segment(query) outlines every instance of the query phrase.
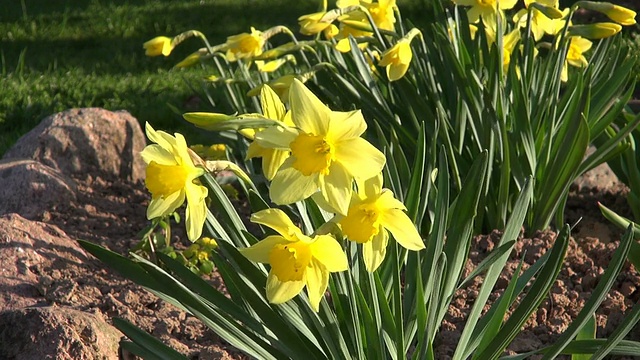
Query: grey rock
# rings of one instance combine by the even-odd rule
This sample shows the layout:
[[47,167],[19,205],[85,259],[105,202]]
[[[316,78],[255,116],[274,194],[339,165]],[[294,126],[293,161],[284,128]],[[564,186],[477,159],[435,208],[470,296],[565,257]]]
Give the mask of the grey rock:
[[125,111],[113,112],[98,108],[72,109],[47,117],[36,127],[19,139],[14,146],[5,153],[4,159],[26,158],[35,160],[68,175],[82,179],[86,178],[91,174],[110,179],[118,178],[135,182],[143,179],[145,166],[139,154],[146,145],[145,137],[137,120]]

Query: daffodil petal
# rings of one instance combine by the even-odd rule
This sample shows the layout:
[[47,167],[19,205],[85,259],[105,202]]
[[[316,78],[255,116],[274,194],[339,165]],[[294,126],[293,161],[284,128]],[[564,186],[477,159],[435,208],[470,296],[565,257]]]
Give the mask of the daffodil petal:
[[398,64],[392,64],[386,67],[387,76],[390,81],[394,81],[398,80],[404,76],[409,67],[408,63],[402,63]]
[[329,235],[318,235],[310,246],[314,258],[319,262],[330,272],[348,271],[348,260],[343,249],[335,238]]
[[276,235],[272,235],[247,248],[239,249],[239,252],[248,259],[254,262],[263,263],[269,263],[269,257],[270,253],[274,246],[279,244],[288,243],[289,241],[281,236]]
[[[183,161],[187,161],[191,166],[194,166],[188,151],[188,147],[185,139],[183,135],[178,133],[175,133],[175,139],[174,150],[180,157]],[[171,137],[170,135],[165,133],[167,136]]]
[[405,205],[394,197],[392,191],[388,189],[384,189],[380,192],[380,196],[377,202],[378,206],[383,209],[393,209],[406,210]]
[[[383,178],[382,173],[377,174],[377,175],[365,180],[361,186],[364,188],[364,191],[358,191],[364,194],[366,197],[371,198],[379,194],[383,191],[382,187],[383,183]],[[392,196],[393,198],[393,193]]]
[[311,195],[311,199],[315,202],[318,207],[327,212],[332,213],[337,213],[337,211],[334,206],[329,203],[323,196],[322,192],[317,192]]
[[303,83],[295,78],[291,85],[289,95],[289,103],[291,107],[292,117],[294,124],[303,131],[315,135],[326,135],[328,130],[331,112],[329,108],[318,99]]
[[327,139],[331,142],[337,142],[348,139],[360,137],[366,130],[367,126],[360,110],[354,110],[356,111],[344,112],[333,111],[331,114],[331,119],[327,136]]
[[255,134],[255,141],[260,145],[267,148],[272,148],[282,150],[288,150],[291,142],[295,140],[298,135],[298,131],[292,128],[280,126],[274,126],[265,129]]
[[353,191],[352,186],[353,178],[342,164],[333,161],[329,168],[329,174],[325,175],[320,175],[320,188],[324,197],[339,214],[346,215],[348,211],[350,201]]
[[286,239],[292,241],[296,240],[296,234],[298,237],[302,235],[300,230],[282,210],[278,209],[265,209],[267,210],[262,210],[251,215],[251,222],[266,226],[274,230]]
[[301,280],[299,281],[286,281],[284,282],[279,280],[276,275],[269,273],[268,278],[267,276],[266,291],[267,298],[270,303],[276,304],[280,304],[285,302],[291,299],[300,293],[305,286],[305,282]]
[[165,198],[157,198],[151,200],[147,209],[147,218],[152,219],[168,215],[175,211],[184,201],[185,197],[184,189],[180,191],[176,191]]
[[268,180],[272,180],[275,176],[278,170],[290,155],[290,152],[281,150],[273,149],[268,149],[263,156],[262,165],[265,176]]
[[293,158],[289,157],[283,164],[274,177],[270,187],[270,196],[273,202],[280,205],[290,204],[307,198],[317,191],[318,187],[318,174],[313,174],[309,176],[305,176],[290,165],[293,163]]
[[273,120],[279,120],[283,119],[285,114],[286,110],[284,105],[277,94],[272,90],[270,86],[266,85],[261,88],[261,98],[263,114],[266,117]]
[[380,265],[383,261],[386,255],[386,249],[388,242],[388,232],[382,229],[369,241],[364,243],[362,250],[363,258],[366,268],[368,272],[374,272]]
[[205,201],[209,190],[203,186],[190,183],[185,188],[187,202],[186,217],[186,225],[188,238],[192,241],[198,240],[202,234],[203,227],[205,222],[207,209]]
[[319,311],[319,304],[323,297],[328,286],[329,277],[329,273],[326,268],[316,260],[314,258],[311,262],[311,266],[307,267],[305,275],[307,290],[309,298],[309,302],[313,310],[317,312]]
[[169,151],[156,144],[152,144],[145,147],[140,153],[142,158],[144,162],[148,164],[153,161],[159,164],[164,165],[176,165],[177,163],[174,155]]
[[175,144],[175,139],[170,135],[165,132],[161,131],[157,131],[152,127],[150,123],[147,122],[145,125],[146,134],[149,139],[163,148],[170,151],[174,148]]
[[381,221],[382,226],[391,232],[398,243],[409,250],[417,251],[426,248],[421,238],[413,223],[409,218],[402,210],[394,209],[390,209],[381,213]]
[[358,137],[338,143],[336,147],[336,159],[347,168],[350,174],[361,179],[368,179],[378,175],[382,170],[386,161],[385,155],[364,139]]

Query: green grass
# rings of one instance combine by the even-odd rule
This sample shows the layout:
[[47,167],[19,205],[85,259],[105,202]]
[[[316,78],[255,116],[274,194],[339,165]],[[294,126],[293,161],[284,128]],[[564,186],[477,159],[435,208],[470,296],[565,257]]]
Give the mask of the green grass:
[[212,110],[206,99],[195,105],[190,100],[199,93],[199,79],[208,74],[202,71],[170,71],[171,67],[185,56],[203,45],[196,39],[190,39],[180,45],[170,57],[146,57],[142,48],[143,42],[159,35],[172,36],[186,30],[197,29],[206,34],[212,44],[224,42],[227,36],[246,31],[252,26],[262,29],[279,24],[295,27],[297,16],[316,10],[315,2],[295,2],[284,0],[255,1],[247,0],[190,0],[176,1],[164,0],[144,1],[108,0],[21,0],[0,12],[0,62],[2,74],[0,78],[0,154],[4,153],[18,138],[36,125],[46,116],[73,107],[101,107],[112,110],[126,109],[142,122],[149,121],[157,128],[185,132],[191,141],[204,141],[179,115],[172,112],[167,103],[183,110],[188,102],[192,104],[189,110]]

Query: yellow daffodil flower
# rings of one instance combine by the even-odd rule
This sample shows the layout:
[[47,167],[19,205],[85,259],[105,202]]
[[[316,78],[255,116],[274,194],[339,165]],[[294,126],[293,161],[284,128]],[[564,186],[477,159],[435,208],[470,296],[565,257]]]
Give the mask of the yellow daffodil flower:
[[166,56],[171,55],[170,54],[174,47],[173,43],[171,38],[164,36],[158,36],[148,41],[143,44],[143,48],[145,49],[145,56],[157,56],[162,55]]
[[324,31],[326,29],[332,25],[332,21],[322,21],[325,16],[326,12],[318,12],[314,13],[301,16],[297,19],[300,27],[300,33],[304,35],[314,35]]
[[285,161],[276,174],[270,188],[271,199],[277,204],[288,204],[308,198],[319,189],[324,199],[332,205],[340,214],[346,214],[353,189],[352,185],[354,178],[367,179],[380,173],[385,163],[385,156],[367,141],[360,137],[366,129],[366,124],[360,111],[341,112],[329,110],[300,80],[294,79],[289,92],[291,115],[295,128],[275,126],[268,128],[256,135],[256,139],[261,146],[291,151],[291,156]]
[[143,160],[147,163],[145,184],[152,196],[147,212],[147,218],[152,219],[168,215],[172,213],[187,200],[186,219],[187,234],[190,241],[195,241],[201,236],[207,208],[205,202],[208,192],[207,188],[194,182],[197,178],[205,173],[204,169],[195,166],[190,154],[184,137],[178,133],[172,136],[162,131],[155,131],[148,122],[145,127],[148,138],[156,144],[147,145],[141,153]]
[[405,212],[406,208],[401,202],[394,198],[393,194],[390,190],[382,188],[382,174],[364,181],[363,189],[353,195],[346,217],[338,216],[337,220],[345,236],[350,240],[363,244],[363,256],[366,269],[370,272],[375,271],[384,260],[390,232],[398,243],[407,249],[416,251],[426,248],[415,226]]
[[517,1],[518,0],[452,0],[457,5],[466,6],[470,6],[467,12],[467,15],[470,23],[477,23],[482,18],[483,22],[485,23],[495,24],[497,15],[503,11],[514,7]]
[[630,9],[621,6],[606,2],[583,1],[579,1],[573,5],[579,7],[586,9],[596,11],[604,14],[612,20],[622,25],[628,26],[636,24],[635,18],[637,14],[636,12]]
[[402,38],[393,46],[385,51],[381,56],[381,58],[377,65],[386,67],[387,78],[391,81],[395,81],[403,77],[408,69],[413,56],[412,50],[410,44],[411,40],[416,36],[420,34],[418,30],[414,28]]
[[[557,14],[554,18],[550,18],[537,8],[535,6],[531,11],[531,31],[536,41],[539,41],[545,34],[550,35],[555,35],[560,32],[566,23],[565,19],[569,12],[568,8],[562,11],[558,10],[559,2],[558,0],[525,0],[525,6],[528,8],[534,3],[536,3],[557,10]],[[522,9],[513,17],[513,21],[520,27],[526,28],[528,19],[528,10],[526,9]]]
[[568,64],[576,67],[584,67],[588,65],[588,62],[586,58],[583,54],[589,50],[592,46],[592,42],[587,39],[583,38],[579,36],[572,36],[570,39],[569,50],[568,48],[567,56],[561,75],[561,81],[568,81]]
[[348,270],[348,260],[342,248],[335,238],[329,235],[317,235],[312,238],[303,234],[301,230],[292,222],[284,212],[278,209],[268,209],[256,213],[251,216],[251,221],[268,227],[276,231],[280,235],[271,235],[251,247],[239,250],[243,255],[252,261],[269,264],[271,268],[267,278],[266,291],[267,298],[270,303],[281,304],[293,298],[306,286],[310,304],[314,311],[319,311],[319,305],[328,286],[329,273]]
[[226,55],[227,60],[232,62],[241,59],[249,59],[258,56],[262,53],[265,42],[262,32],[255,29],[256,28],[251,27],[251,33],[243,33],[231,36],[227,38],[226,47],[227,50]]
[[[247,152],[247,159],[258,157],[262,157],[262,169],[265,176],[268,180],[272,180],[278,170],[289,156],[290,151],[264,147],[254,140],[250,145]],[[290,114],[286,110],[284,105],[278,96],[268,85],[263,85],[261,92],[261,98],[263,115],[269,119],[281,121],[287,126],[294,126]],[[254,137],[260,133],[259,130]]]
[[600,39],[610,37],[616,34],[622,30],[622,26],[616,23],[608,22],[601,22],[599,23],[588,24],[582,25],[574,25],[569,27],[568,31],[570,36],[580,36],[585,37],[591,39]]

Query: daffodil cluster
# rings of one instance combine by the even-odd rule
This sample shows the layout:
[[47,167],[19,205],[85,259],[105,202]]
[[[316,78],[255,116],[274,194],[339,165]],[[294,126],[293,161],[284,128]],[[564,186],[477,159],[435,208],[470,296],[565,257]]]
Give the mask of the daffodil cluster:
[[[247,158],[262,158],[262,168],[266,179],[271,181],[269,192],[271,200],[278,205],[288,205],[311,198],[318,206],[335,215],[331,222],[342,231],[338,234],[306,235],[282,211],[275,209],[264,210],[253,215],[251,221],[270,227],[279,234],[269,237],[242,251],[248,258],[271,266],[266,291],[269,302],[280,303],[289,300],[306,287],[311,305],[317,312],[320,300],[327,287],[329,273],[348,270],[348,262],[343,249],[343,237],[362,246],[362,255],[367,271],[374,272],[385,258],[390,235],[403,247],[417,251],[425,247],[416,227],[405,212],[405,206],[393,196],[391,191],[382,187],[382,171],[385,165],[385,155],[361,136],[368,128],[360,110],[332,111],[299,80],[293,79],[289,91],[288,108],[268,85],[263,86],[261,93],[262,116],[270,121],[269,126],[252,129],[241,129],[240,133],[252,141],[248,149]],[[231,122],[242,117],[210,113],[210,118]],[[187,112],[184,119],[193,120],[193,116]],[[256,117],[255,113],[243,116]]]
[[[519,1],[513,0],[500,1],[494,0],[454,0],[454,3],[467,9],[467,15],[472,27],[472,34],[476,34],[480,22],[486,33],[489,43],[496,43],[497,36],[504,36],[502,48],[504,71],[506,73],[513,51],[519,48],[517,45],[522,37],[521,31],[530,29],[532,37],[540,48],[558,47],[560,38],[567,36],[568,40],[568,50],[561,75],[562,81],[568,81],[568,65],[584,69],[589,63],[584,55],[592,46],[592,42],[588,39],[600,39],[612,36],[619,32],[623,26],[635,25],[636,13],[629,9],[609,3],[589,1],[578,1],[570,8],[560,9],[559,0],[524,0],[524,8],[516,12],[510,19],[505,12],[514,8]],[[593,11],[603,13],[613,21],[586,25],[574,24],[571,19],[574,12],[580,8],[589,11]],[[503,35],[497,33],[498,27],[504,30],[512,28]],[[508,23],[507,19],[511,20],[512,26]],[[519,74],[519,68],[515,72]]]

